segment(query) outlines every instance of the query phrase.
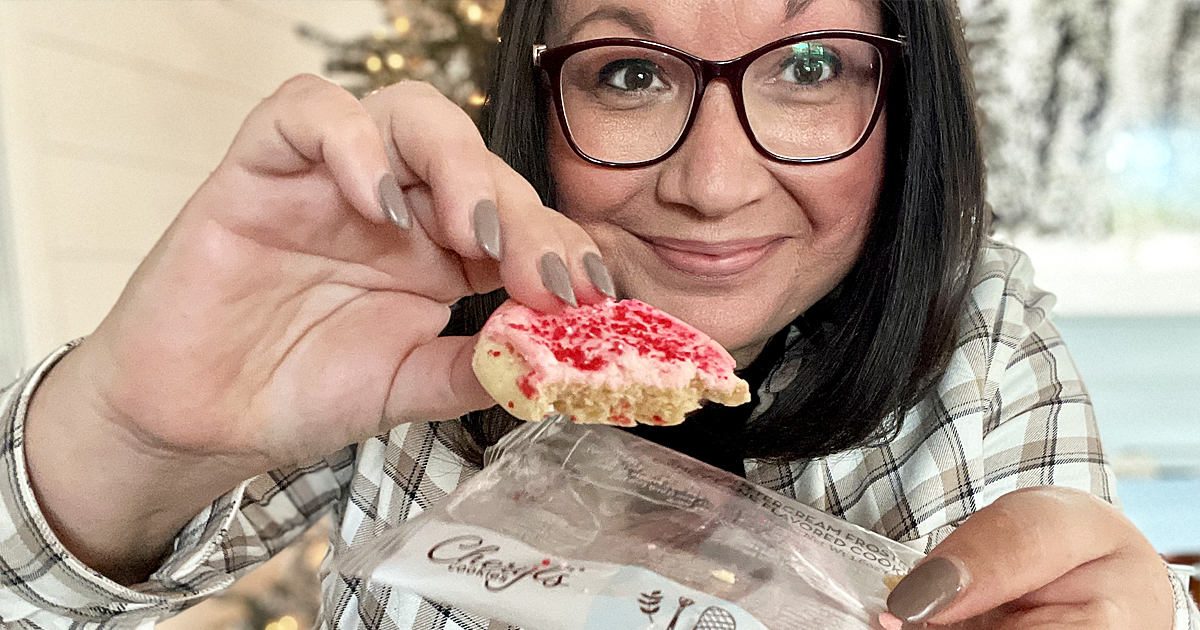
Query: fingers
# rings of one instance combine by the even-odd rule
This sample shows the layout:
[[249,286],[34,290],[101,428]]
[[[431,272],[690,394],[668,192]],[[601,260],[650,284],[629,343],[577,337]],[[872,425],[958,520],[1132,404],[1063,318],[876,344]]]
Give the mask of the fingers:
[[432,198],[427,208],[412,208],[425,230],[433,240],[467,258],[498,258],[502,255],[498,232],[487,230],[495,225],[496,193],[490,162],[491,156],[473,123],[463,111],[427,84],[418,82],[401,82],[368,96],[362,104],[375,120],[382,135],[387,141],[387,151],[401,189],[423,184]]
[[599,301],[615,294],[612,279],[592,239],[576,224],[543,204],[533,186],[498,157],[488,151],[470,119],[460,109],[425,83],[401,83],[371,95],[363,102],[388,140],[389,155],[408,210],[428,238],[464,257],[464,271],[473,290],[484,293],[504,285],[511,297],[539,311],[554,312],[565,306]]
[[951,624],[975,617],[1051,584],[1076,568],[1120,552],[1141,538],[1134,527],[1113,506],[1087,493],[1066,488],[1040,487],[1011,492],[975,514],[933,550],[893,591],[888,600],[889,611],[908,622],[927,621],[938,625]]
[[383,141],[372,118],[353,95],[335,84],[314,75],[300,75],[287,81],[248,116],[232,145],[225,160],[256,174],[285,176],[306,171],[321,164],[328,168],[341,193],[362,216],[375,223],[391,221],[402,225],[402,215],[392,220],[388,205],[395,214],[396,191]]
[[538,194],[524,178],[487,149],[473,123],[463,111],[427,84],[411,82],[388,87],[360,102],[343,89],[319,77],[305,75],[291,79],[249,115],[226,160],[253,174],[283,177],[326,167],[344,198],[364,217],[373,223],[391,222],[403,228],[420,227],[408,238],[426,238],[463,259],[463,271],[472,290],[483,293],[505,285],[512,297],[535,309],[553,313],[567,305],[595,302],[615,294],[613,281],[593,241],[577,224],[542,204]]
[[594,242],[580,226],[561,214],[542,205],[536,191],[498,158],[493,157],[493,172],[497,173],[498,197],[501,207],[500,226],[506,245],[506,253],[500,262],[500,274],[510,296],[529,307],[544,312],[556,312],[569,305],[597,302],[615,295],[611,277]]

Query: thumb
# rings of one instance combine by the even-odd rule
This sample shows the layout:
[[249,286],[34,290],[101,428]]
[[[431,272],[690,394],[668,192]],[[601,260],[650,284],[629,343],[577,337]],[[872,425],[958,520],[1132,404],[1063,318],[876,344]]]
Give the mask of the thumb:
[[384,416],[397,424],[411,419],[442,420],[457,417],[468,412],[489,407],[496,404],[477,379],[471,364],[477,337],[446,336],[436,338],[413,349],[396,373]]
[[892,614],[909,623],[928,622],[938,625],[956,623],[979,615],[1050,584],[1076,567],[1113,553],[1122,546],[1132,525],[1111,505],[1088,493],[1063,487],[1035,487],[1016,491],[1003,496],[977,512],[941,543],[898,584],[888,598],[888,608]]

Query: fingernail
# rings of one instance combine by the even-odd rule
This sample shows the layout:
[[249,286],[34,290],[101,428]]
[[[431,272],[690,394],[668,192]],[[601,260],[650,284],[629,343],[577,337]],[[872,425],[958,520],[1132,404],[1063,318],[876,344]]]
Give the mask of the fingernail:
[[578,306],[573,289],[569,271],[561,257],[554,253],[545,253],[540,260],[540,274],[545,287],[565,302],[573,306]]
[[935,557],[919,565],[898,583],[887,599],[888,610],[895,616],[908,623],[915,623],[927,620],[945,608],[954,600],[965,585],[966,580],[964,573],[954,561],[943,557]]
[[399,228],[406,230],[411,227],[411,219],[401,191],[398,184],[392,174],[387,174],[380,180],[378,191],[380,205],[391,222]]
[[473,212],[473,220],[475,237],[477,242],[487,255],[496,260],[501,260],[501,237],[499,220],[495,203],[489,200],[481,200],[475,206]]
[[593,252],[589,252],[583,255],[582,261],[587,274],[592,283],[604,294],[615,299],[616,295],[612,279],[609,271],[603,260],[599,254]]

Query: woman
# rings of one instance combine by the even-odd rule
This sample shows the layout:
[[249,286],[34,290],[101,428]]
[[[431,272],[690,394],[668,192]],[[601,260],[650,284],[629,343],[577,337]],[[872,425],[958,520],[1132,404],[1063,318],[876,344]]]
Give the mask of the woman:
[[[1151,546],[1108,503],[1108,478],[1084,393],[1018,253],[983,241],[982,177],[963,45],[953,9],[944,3],[853,0],[509,0],[487,132],[491,154],[468,119],[426,85],[397,85],[360,101],[312,76],[293,79],[251,113],[221,165],[193,197],[138,271],[111,314],[87,341],[62,349],[5,395],[6,451],[3,619],[39,628],[154,619],[218,590],[291,540],[330,508],[338,517],[333,556],[431,505],[478,468],[470,460],[506,427],[469,369],[470,336],[481,322],[502,288],[515,299],[546,312],[615,294],[647,300],[704,329],[733,352],[758,391],[754,404],[732,412],[710,410],[656,439],[932,553],[894,592],[889,608],[903,619],[980,627],[1187,628],[1188,609]],[[330,627],[489,627],[455,610],[333,574],[324,579],[325,621]]]

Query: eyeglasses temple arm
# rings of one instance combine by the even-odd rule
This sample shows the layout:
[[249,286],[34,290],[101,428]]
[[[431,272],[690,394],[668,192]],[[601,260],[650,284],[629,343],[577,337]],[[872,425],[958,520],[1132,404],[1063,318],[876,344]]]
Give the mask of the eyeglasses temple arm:
[[540,62],[542,53],[547,49],[546,45],[540,44],[532,46],[532,59],[534,67],[540,67]]

